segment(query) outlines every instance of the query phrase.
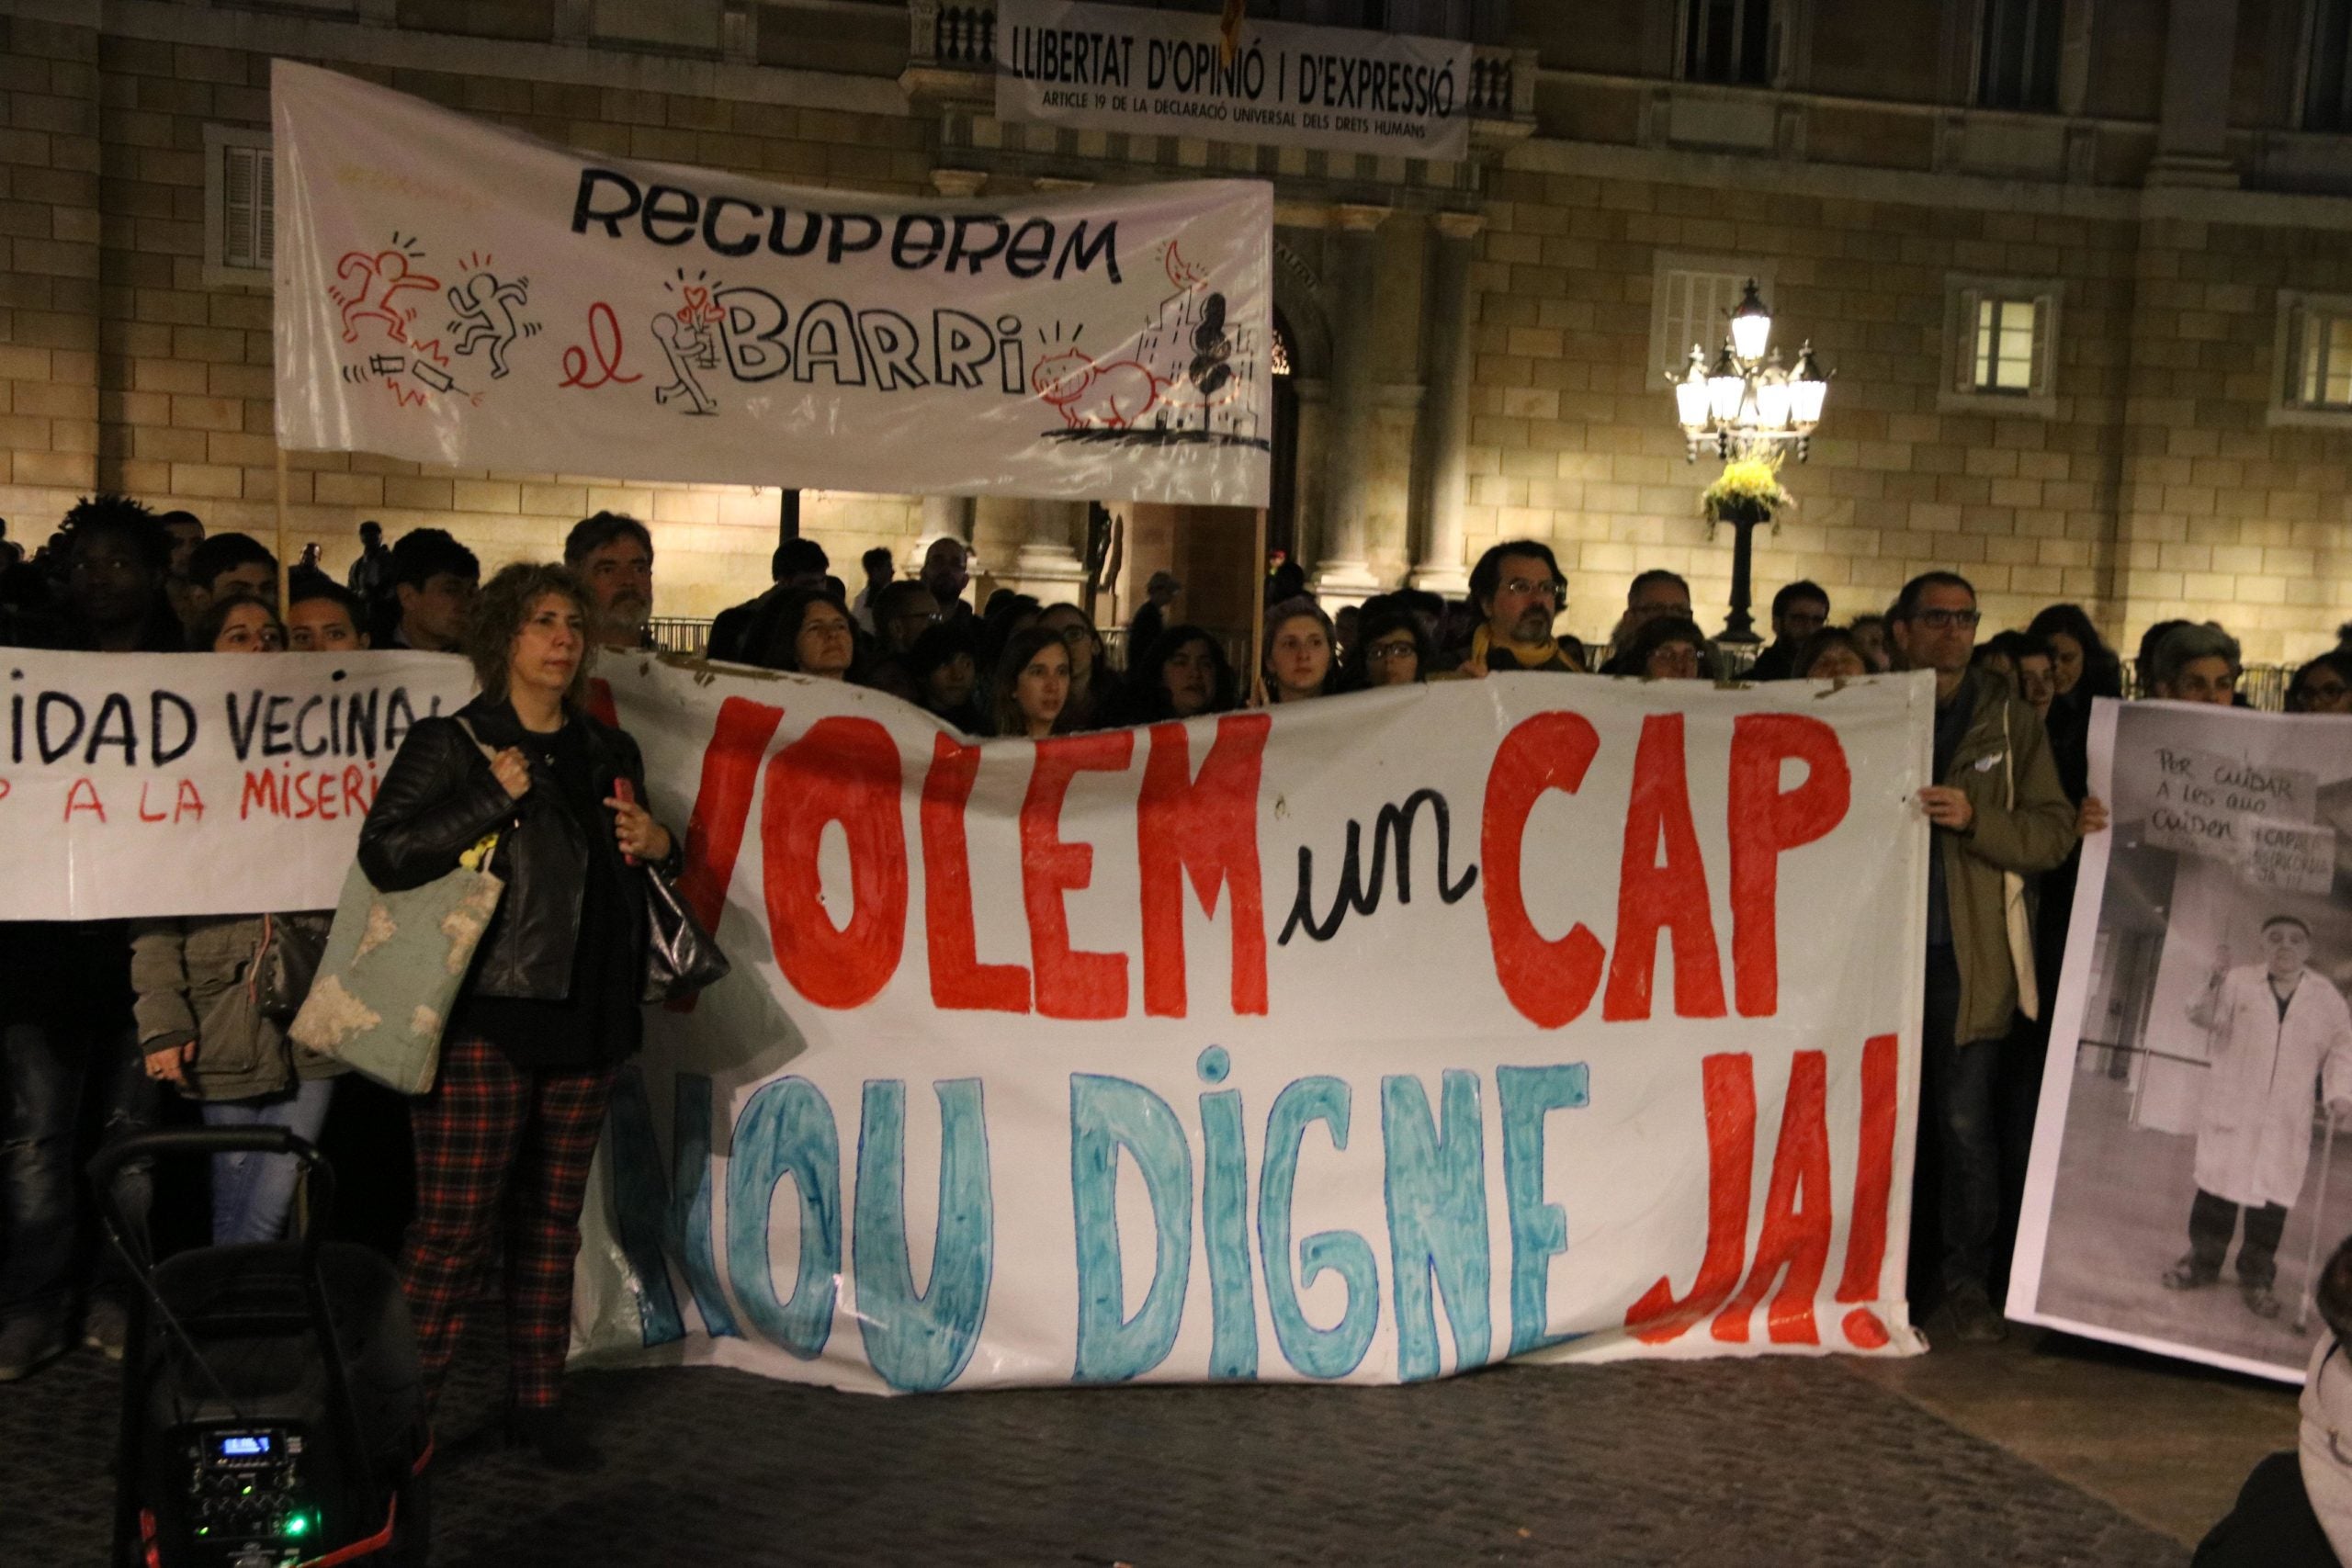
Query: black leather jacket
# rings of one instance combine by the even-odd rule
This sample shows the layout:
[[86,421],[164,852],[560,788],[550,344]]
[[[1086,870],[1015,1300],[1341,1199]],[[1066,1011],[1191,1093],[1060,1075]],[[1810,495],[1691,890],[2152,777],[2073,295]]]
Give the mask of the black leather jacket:
[[[452,717],[422,718],[409,733],[385,775],[359,835],[358,863],[374,886],[389,893],[423,886],[457,868],[460,855],[491,831],[501,834],[490,868],[506,882],[499,908],[477,953],[468,989],[472,995],[562,1001],[571,990],[591,853],[619,854],[609,835],[592,844],[577,821],[552,795],[556,787],[508,703],[479,696],[458,713],[492,750],[518,745],[533,757],[534,788],[515,801],[498,781],[481,748]],[[627,777],[645,801],[643,761],[628,734],[576,712],[571,721],[586,727],[598,779]],[[645,907],[640,898],[630,902],[631,951],[645,950]],[[674,833],[664,868],[674,874],[684,856]]]

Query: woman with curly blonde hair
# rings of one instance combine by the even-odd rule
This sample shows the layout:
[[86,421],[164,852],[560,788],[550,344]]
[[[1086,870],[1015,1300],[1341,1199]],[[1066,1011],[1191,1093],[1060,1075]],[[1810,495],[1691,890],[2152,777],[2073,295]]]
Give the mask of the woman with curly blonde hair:
[[677,867],[677,841],[646,809],[643,762],[631,738],[586,713],[588,595],[575,577],[559,566],[517,564],[499,571],[473,600],[464,647],[482,690],[454,716],[420,719],[395,757],[360,833],[359,863],[378,888],[394,892],[445,876],[469,849],[494,834],[489,866],[505,886],[445,1030],[437,1081],[412,1105],[417,1172],[417,1209],[401,1249],[400,1279],[416,1323],[429,1397],[435,1396],[460,1337],[464,1305],[501,1224],[507,1227],[508,1437],[558,1470],[593,1470],[602,1457],[560,1414],[560,1381],[570,1333],[571,1274],[588,1174],[617,1066],[639,1045],[649,926],[642,862]]

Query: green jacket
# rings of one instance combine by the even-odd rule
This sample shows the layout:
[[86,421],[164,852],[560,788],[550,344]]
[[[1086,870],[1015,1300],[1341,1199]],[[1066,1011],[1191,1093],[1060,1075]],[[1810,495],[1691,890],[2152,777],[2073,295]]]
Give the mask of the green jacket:
[[[2042,721],[2033,709],[2010,694],[2006,683],[1986,670],[1970,669],[1962,691],[1975,702],[1972,721],[1940,784],[1966,793],[1974,816],[1965,831],[1933,830],[1933,850],[1943,857],[1944,882],[1961,987],[1954,1040],[1961,1044],[2006,1036],[2018,1005],[2020,975],[2033,979],[2030,923],[2022,923],[2023,942],[2013,942],[2005,873],[2024,878],[2022,922],[2030,921],[2033,879],[2061,863],[2077,841],[2075,808],[2062,790]],[[2038,987],[2043,1017],[2054,993],[2054,976],[2045,976]]]
[[202,1100],[236,1100],[274,1095],[289,1088],[295,1078],[334,1076],[342,1065],[293,1046],[277,1023],[260,1013],[254,993],[252,969],[264,919],[255,915],[152,919],[131,922],[131,981],[135,994],[134,1015],[142,1052],[152,1054],[196,1040],[198,1049],[188,1075],[190,1096]]

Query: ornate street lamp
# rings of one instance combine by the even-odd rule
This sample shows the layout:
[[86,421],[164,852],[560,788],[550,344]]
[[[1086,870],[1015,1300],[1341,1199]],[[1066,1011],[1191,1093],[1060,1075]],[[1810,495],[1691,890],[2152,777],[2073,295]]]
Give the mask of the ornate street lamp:
[[1693,344],[1684,370],[1667,373],[1686,441],[1686,459],[1695,462],[1702,444],[1712,445],[1726,470],[1703,497],[1706,516],[1736,527],[1731,610],[1720,642],[1758,643],[1749,613],[1752,531],[1771,519],[1775,506],[1789,503],[1773,475],[1791,448],[1803,463],[1823,412],[1829,378],[1820,369],[1809,341],[1804,343],[1793,368],[1783,368],[1778,350],[1770,347],[1771,317],[1752,277],[1731,313],[1724,346],[1711,366],[1701,344]]

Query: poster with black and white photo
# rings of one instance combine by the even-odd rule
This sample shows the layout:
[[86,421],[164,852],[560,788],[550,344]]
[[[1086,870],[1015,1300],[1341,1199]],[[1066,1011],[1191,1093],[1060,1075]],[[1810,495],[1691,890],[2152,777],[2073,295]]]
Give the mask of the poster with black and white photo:
[[2091,789],[2111,805],[2112,829],[2086,840],[2044,1076],[2007,1310],[2009,1317],[2282,1381],[2300,1382],[2323,1325],[2311,1303],[2315,1270],[2352,1227],[2352,718],[2273,715],[2199,705],[2099,701],[2092,716]]

